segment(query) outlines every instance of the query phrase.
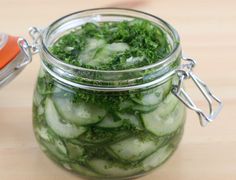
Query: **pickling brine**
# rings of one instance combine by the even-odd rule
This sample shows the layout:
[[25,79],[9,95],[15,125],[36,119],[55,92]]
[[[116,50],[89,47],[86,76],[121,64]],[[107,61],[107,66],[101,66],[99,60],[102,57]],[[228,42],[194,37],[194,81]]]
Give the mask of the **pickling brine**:
[[161,85],[150,89],[134,92],[105,93],[101,93],[75,89],[64,86],[56,82],[46,73],[41,72],[38,81],[34,97],[34,119],[33,123],[36,137],[45,153],[52,159],[66,168],[74,171],[83,176],[106,178],[135,177],[143,174],[159,166],[167,160],[176,149],[182,136],[185,117],[185,108],[171,92],[171,79]]
[[[182,136],[185,119],[185,107],[171,92],[175,76],[171,76],[158,84],[130,90],[97,91],[96,87],[107,86],[101,83],[106,83],[115,88],[121,86],[121,82],[128,83],[127,86],[144,82],[159,73],[156,69],[150,69],[133,73],[123,73],[122,70],[127,71],[137,68],[141,68],[159,62],[169,54],[172,48],[165,32],[161,27],[146,20],[134,18],[128,21],[112,22],[86,23],[69,31],[55,41],[49,49],[51,53],[63,63],[90,70],[94,72],[98,71],[120,71],[120,74],[96,74],[97,81],[89,71],[83,81],[80,75],[76,77],[74,83],[81,84],[89,83],[90,87],[94,85],[95,91],[88,88],[77,88],[57,80],[42,67],[39,75],[34,97],[34,128],[36,137],[45,153],[56,162],[68,169],[87,177],[107,179],[120,178],[131,178],[140,176],[159,166],[167,160],[176,149]],[[169,66],[170,70],[179,66],[178,56]],[[144,78],[141,82],[136,78],[132,78],[135,74]],[[90,78],[90,82],[86,82]]]

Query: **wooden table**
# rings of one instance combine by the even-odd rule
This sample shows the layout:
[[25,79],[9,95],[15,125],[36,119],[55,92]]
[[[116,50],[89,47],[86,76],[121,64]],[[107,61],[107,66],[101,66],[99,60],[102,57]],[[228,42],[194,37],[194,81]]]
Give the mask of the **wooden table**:
[[[126,7],[138,9],[152,13],[163,18],[173,25],[178,31],[181,36],[183,51],[191,57],[197,58],[198,62],[195,72],[207,82],[217,95],[221,97],[224,103],[224,109],[216,121],[205,128],[201,128],[198,122],[198,118],[193,112],[189,112],[183,141],[175,154],[167,163],[151,174],[139,179],[146,180],[197,180],[201,179],[214,180],[236,180],[236,112],[236,61],[236,0],[180,0],[176,1],[166,0],[97,0],[93,1],[83,0],[69,0],[65,1],[49,0],[40,0],[36,1],[28,0],[0,0],[0,18],[1,26],[0,31],[23,36],[29,39],[27,32],[28,27],[33,26],[44,27],[54,20],[66,14],[76,11],[89,8],[109,6]],[[62,180],[66,179],[71,180],[79,178],[53,164],[40,150],[33,136],[31,118],[32,114],[31,109],[33,89],[39,67],[39,58],[37,54],[33,61],[17,79],[7,86],[0,90],[0,180]],[[204,104],[202,98],[196,94],[193,85],[187,83],[187,88],[196,101],[200,104]]]

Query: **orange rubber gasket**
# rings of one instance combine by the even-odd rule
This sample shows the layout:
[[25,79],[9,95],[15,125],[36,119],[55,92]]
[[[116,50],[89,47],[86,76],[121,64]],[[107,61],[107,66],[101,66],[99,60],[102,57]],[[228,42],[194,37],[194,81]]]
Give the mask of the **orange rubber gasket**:
[[17,42],[18,41],[18,37],[10,36],[8,36],[8,40],[4,47],[1,49],[0,50],[0,71],[3,68],[13,60],[14,60],[15,57],[20,53],[20,49]]

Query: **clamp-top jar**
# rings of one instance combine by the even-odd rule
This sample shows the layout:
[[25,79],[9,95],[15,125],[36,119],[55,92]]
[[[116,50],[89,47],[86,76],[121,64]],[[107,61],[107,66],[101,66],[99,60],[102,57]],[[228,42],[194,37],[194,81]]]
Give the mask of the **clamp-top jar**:
[[[34,94],[33,113],[33,122],[35,135],[44,152],[53,160],[64,167],[88,178],[99,179],[127,179],[140,176],[159,166],[169,158],[176,149],[182,137],[186,113],[184,104],[199,115],[202,125],[213,120],[221,107],[221,102],[212,94],[204,83],[192,73],[192,69],[195,64],[193,60],[182,57],[178,33],[168,24],[159,18],[149,14],[138,11],[123,9],[105,8],[107,9],[95,9],[78,12],[61,18],[42,31],[32,27],[30,32],[34,39],[34,43],[31,47],[23,38],[19,41],[26,55],[31,59],[32,54],[39,52],[42,60],[42,66],[38,78]],[[148,20],[160,28],[165,32],[171,51],[166,57],[156,63],[141,67],[122,70],[97,70],[80,67],[65,63],[56,58],[49,50],[56,41],[65,34],[78,27],[88,22],[96,23],[130,21],[137,18]],[[205,114],[202,110],[197,107],[181,86],[184,79],[192,79],[209,103],[209,115]],[[212,108],[212,99],[220,105],[215,112]]]

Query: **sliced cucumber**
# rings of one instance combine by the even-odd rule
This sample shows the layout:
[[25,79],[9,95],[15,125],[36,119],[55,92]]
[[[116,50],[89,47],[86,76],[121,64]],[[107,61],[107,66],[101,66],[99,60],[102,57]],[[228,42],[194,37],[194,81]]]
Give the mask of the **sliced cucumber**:
[[136,98],[132,98],[134,101],[142,105],[149,106],[155,105],[159,103],[160,101],[161,103],[162,98],[159,94],[158,96],[155,92],[151,94],[147,94],[143,96],[139,99],[135,97]]
[[34,93],[33,101],[34,105],[38,107],[39,106],[40,106],[44,98],[43,96],[36,91]]
[[127,57],[126,62],[124,66],[129,67],[129,66],[133,66],[143,61],[144,60],[144,56],[138,57],[134,57],[132,56],[128,58]]
[[[168,81],[154,89],[148,91],[140,94],[141,97],[134,96],[133,95],[132,100],[141,105],[148,106],[154,106],[162,102],[163,98],[166,96],[169,91],[171,87],[171,81]],[[152,91],[150,94],[149,91]]]
[[65,147],[61,147],[63,146],[63,143],[60,143],[59,147],[58,144],[50,142],[42,141],[41,140],[41,144],[48,150],[46,150],[49,154],[49,155],[53,156],[58,159],[60,160],[67,161],[68,161],[67,152],[65,151]]
[[106,42],[104,42],[106,41],[102,39],[98,39],[90,38],[92,39],[87,39],[87,44],[85,48],[80,54],[78,60],[79,58],[79,60],[82,64],[86,64],[90,63],[91,59],[92,61],[96,53],[97,49],[99,49],[103,48]]
[[47,128],[42,126],[43,127],[37,127],[36,130],[37,135],[46,143],[53,144],[58,151],[63,154],[67,154],[67,150],[65,146],[65,145],[62,140],[52,134],[54,133],[52,132]]
[[39,105],[37,109],[37,114],[39,115],[43,115],[45,110],[43,106],[41,105]]
[[67,156],[67,150],[64,143],[58,138],[54,138],[54,143],[57,148],[62,154],[66,154]]
[[158,136],[161,136],[172,133],[173,132],[179,128],[183,123],[184,119],[185,109],[183,105],[181,104],[177,104],[179,105],[176,105],[174,110],[169,115],[165,117],[161,117],[160,115],[159,108],[154,111],[150,113],[142,114],[142,117],[145,128],[152,133]]
[[67,142],[66,145],[68,152],[70,158],[74,160],[75,159],[80,158],[83,154],[84,156],[85,151],[83,147],[77,144],[74,144]]
[[94,159],[89,161],[88,160],[88,165],[95,171],[98,173],[102,174],[106,176],[118,177],[122,177],[132,175],[134,175],[143,169],[139,168],[141,167],[125,167],[120,164],[109,161],[104,160],[100,159]]
[[108,63],[112,60],[111,55],[115,53],[122,52],[128,49],[130,49],[129,48],[128,44],[124,43],[118,43],[106,44],[105,40],[101,39],[88,39],[87,44],[87,46],[84,51],[82,51],[79,57],[79,61],[80,60],[82,64],[84,64],[92,66],[97,66],[99,65]]
[[38,74],[39,78],[44,78],[45,74],[45,72],[43,68],[41,67],[39,71],[39,76]]
[[61,163],[64,168],[68,170],[71,170],[71,166],[67,163],[65,162],[63,162]]
[[132,108],[133,110],[142,112],[143,113],[148,113],[155,110],[158,106],[158,103],[157,105],[147,106],[142,105],[138,104],[136,106],[135,104]]
[[169,143],[170,144],[174,147],[177,147],[179,144],[182,138],[184,131],[184,126],[183,126],[179,128],[171,139]]
[[155,142],[150,140],[140,140],[140,139],[136,137],[133,137],[126,139],[114,144],[109,147],[112,152],[120,159],[128,161],[135,161],[140,160],[144,158],[152,153],[157,149],[158,143]]
[[89,65],[96,66],[101,64],[105,64],[110,63],[108,62],[112,60],[112,57],[111,59],[112,54],[125,51],[125,50],[129,49],[129,46],[125,43],[114,43],[110,44],[106,44],[103,48],[97,50],[95,55],[92,60],[88,63]]
[[146,171],[150,170],[160,165],[170,156],[173,151],[173,148],[167,145],[159,149],[155,152],[149,156],[145,159],[144,159],[142,163],[143,165],[143,169]]
[[47,98],[46,103],[46,107],[45,105],[46,110],[45,111],[46,121],[49,127],[58,135],[65,138],[73,138],[77,137],[86,131],[86,128],[84,127],[78,127],[74,125],[68,123],[64,123],[61,121],[57,111],[51,99]]
[[[52,154],[54,151],[58,151],[56,152],[62,154],[67,155],[67,148],[66,148],[64,143],[60,138],[53,135],[53,131],[52,133],[48,128],[41,126],[43,127],[37,127],[36,130],[37,135],[40,137],[42,142],[44,143],[42,144],[47,146],[46,147],[50,149],[51,152],[52,150]],[[53,144],[54,148],[50,146],[51,144],[52,146]],[[49,143],[50,145],[48,145]]]
[[133,114],[123,113],[117,113],[117,114],[122,121],[123,119],[123,123],[126,123],[132,125],[132,126],[137,128],[138,129],[143,129],[143,127],[139,118],[139,117]]
[[158,111],[158,115],[162,117],[165,117],[169,115],[174,109],[176,105],[179,101],[174,95],[170,92],[168,96],[167,96],[163,102],[164,103],[161,103],[157,110]]
[[37,127],[35,130],[35,131],[39,137],[46,141],[50,141],[51,139],[50,135],[49,134],[48,129],[44,127]]
[[123,43],[119,42],[121,43],[113,43],[109,44],[104,48],[108,51],[113,52],[121,52],[129,49],[129,45],[127,43]]
[[77,163],[71,163],[70,166],[72,169],[73,170],[76,172],[80,173],[82,175],[96,177],[100,176],[100,175],[89,169]]
[[120,103],[118,109],[119,107],[119,111],[123,111],[124,110],[129,109],[135,104],[131,101],[127,101],[129,100],[125,101],[124,101]]
[[96,105],[91,104],[83,102],[73,103],[70,98],[62,97],[54,97],[53,99],[56,107],[64,119],[66,121],[74,123],[80,126],[80,125],[84,125],[93,124],[98,122],[102,120],[106,113],[105,109],[101,108]]
[[123,122],[123,120],[116,120],[115,122],[114,118],[116,118],[110,114],[107,114],[103,120],[99,123],[97,125],[98,127],[107,128],[116,128],[122,126]]
[[160,86],[159,87],[163,89],[163,95],[164,97],[168,95],[171,91],[173,82],[171,78],[170,80],[169,80]]

